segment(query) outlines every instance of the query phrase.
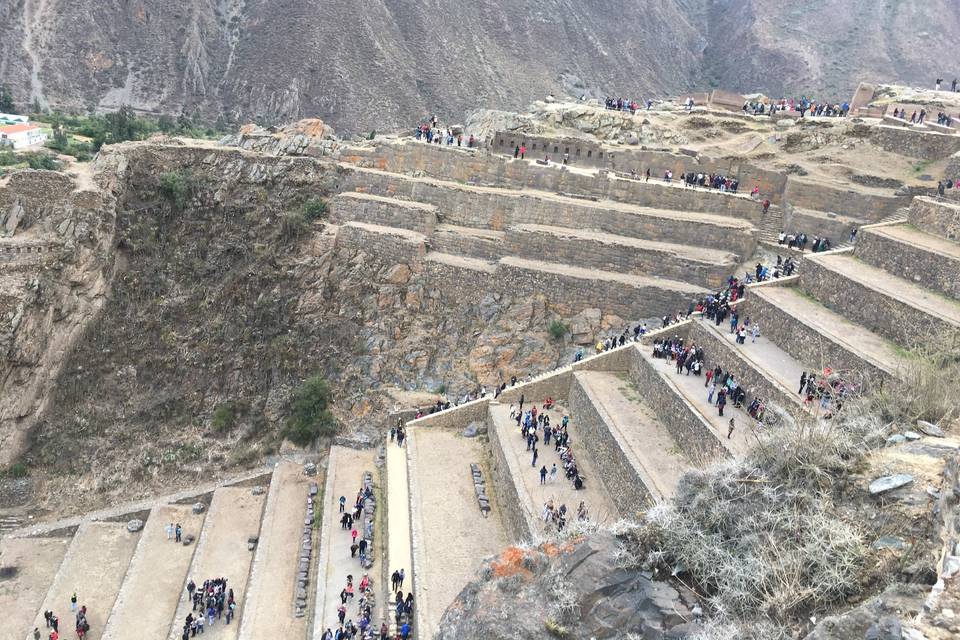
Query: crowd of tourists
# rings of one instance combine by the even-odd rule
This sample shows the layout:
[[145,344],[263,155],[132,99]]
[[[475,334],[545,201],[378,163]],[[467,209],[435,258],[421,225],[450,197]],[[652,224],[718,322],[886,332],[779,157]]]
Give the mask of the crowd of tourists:
[[416,140],[434,144],[460,147],[465,145],[466,147],[471,148],[478,146],[478,141],[472,133],[465,142],[462,133],[456,132],[449,128],[445,129],[439,126],[437,117],[433,116],[429,121],[422,122],[415,128],[414,135]]
[[645,107],[649,111],[652,107],[653,103],[651,99],[644,100],[638,100],[619,97],[611,97],[607,96],[604,102],[605,108],[609,110],[624,111],[633,113]]
[[[739,180],[719,174],[709,173],[696,173],[692,172],[681,173],[679,180],[686,187],[695,188],[700,187],[711,188],[723,192],[737,193],[739,186]],[[663,179],[669,183],[672,179],[672,171],[667,171]]]
[[[781,231],[778,236],[778,244],[802,251],[805,251],[809,239],[805,233],[801,232],[793,234],[788,234],[784,231]],[[814,236],[811,246],[811,251],[815,253],[828,251],[834,247],[828,237]],[[851,231],[851,242],[856,236],[856,230]]]
[[[371,640],[378,637],[382,640],[388,640],[389,630],[385,622],[381,625],[378,636],[372,620],[374,598],[372,582],[368,573],[364,573],[359,581],[355,581],[354,575],[350,573],[346,577],[345,583],[339,594],[340,602],[337,608],[337,628],[327,627],[321,636],[321,640]],[[340,518],[340,534],[334,534],[350,538],[350,557],[340,559],[345,563],[359,562],[359,569],[369,568],[368,557],[372,520],[368,523],[366,531],[360,532],[356,523],[363,523],[364,504],[373,494],[372,486],[365,483],[358,491],[352,505],[348,509],[348,501],[346,496],[341,495],[337,501]],[[390,431],[390,441],[396,440],[402,447],[403,435],[403,427],[402,423]],[[356,605],[356,621],[348,612]]]
[[546,484],[548,475],[551,482],[555,482],[560,473],[577,490],[583,489],[585,479],[573,453],[569,430],[569,415],[563,415],[559,424],[552,424],[548,411],[553,405],[552,399],[546,399],[540,411],[535,405],[527,411],[523,411],[524,395],[521,395],[518,406],[510,405],[510,418],[515,420],[521,436],[526,441],[526,448],[531,456],[531,466],[536,468],[540,457],[540,449],[538,445],[542,442],[544,447],[549,447],[552,441],[554,452],[559,457],[560,467],[554,462],[549,471],[544,463],[541,467],[539,473],[541,484]]
[[811,100],[804,96],[799,98],[785,98],[769,103],[759,100],[746,100],[741,108],[744,113],[755,115],[773,115],[779,112],[790,112],[799,113],[802,118],[808,114],[813,117],[844,117],[848,115],[850,108],[849,102],[837,103]]
[[230,624],[234,616],[236,608],[236,602],[233,589],[229,588],[226,578],[220,577],[206,580],[199,586],[190,578],[186,586],[189,600],[192,604],[192,610],[186,616],[181,636],[183,640],[203,634],[206,627],[212,627],[217,620],[224,620],[226,624]]

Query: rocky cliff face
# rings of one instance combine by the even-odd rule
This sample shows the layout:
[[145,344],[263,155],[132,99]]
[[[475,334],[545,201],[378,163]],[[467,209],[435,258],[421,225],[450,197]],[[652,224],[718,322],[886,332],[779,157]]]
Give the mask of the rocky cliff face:
[[[327,159],[271,156],[241,151],[154,141],[109,147],[99,154],[95,175],[104,192],[78,191],[68,177],[50,172],[21,172],[0,186],[0,209],[21,232],[8,241],[25,242],[27,230],[48,230],[58,258],[40,273],[36,285],[17,284],[18,299],[2,297],[7,363],[0,391],[7,400],[0,421],[4,465],[22,460],[35,470],[34,505],[45,506],[44,494],[62,505],[64,495],[75,496],[70,509],[90,508],[111,496],[148,494],[186,475],[211,478],[249,465],[278,450],[289,395],[309,375],[322,374],[334,388],[336,414],[345,423],[344,437],[366,442],[396,406],[393,390],[430,392],[444,387],[451,398],[507,378],[552,369],[571,354],[546,331],[558,314],[540,297],[512,297],[478,290],[466,296],[453,279],[446,287],[403,256],[387,255],[377,247],[339,241],[335,226],[304,221],[300,208],[305,200],[335,193],[349,170]],[[623,322],[597,313],[562,319],[592,339],[599,327]],[[182,202],[174,199],[160,187],[160,176],[176,176],[187,187]],[[212,416],[223,406],[230,419],[215,423]]]
[[59,2],[55,0],[21,0],[0,5],[5,36],[0,44],[0,74],[25,105],[34,98],[58,108],[115,107],[127,103],[147,111],[283,121],[317,115],[347,134],[404,125],[430,112],[457,119],[477,106],[517,108],[547,94],[671,95],[698,86],[722,86],[737,90],[791,91],[850,95],[859,79],[883,80],[897,77],[924,85],[960,66],[954,43],[960,31],[960,21],[949,0],[920,3],[821,2],[796,5],[745,0],[718,3],[705,0],[657,0],[650,2],[583,3],[572,0],[489,0],[440,5],[418,0],[354,0],[320,5],[272,0],[252,4],[241,0],[156,0]]

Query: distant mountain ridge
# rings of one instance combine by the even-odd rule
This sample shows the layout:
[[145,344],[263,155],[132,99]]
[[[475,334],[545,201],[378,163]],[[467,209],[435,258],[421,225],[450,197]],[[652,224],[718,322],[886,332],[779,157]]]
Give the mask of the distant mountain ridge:
[[67,109],[110,108],[127,103],[144,111],[197,114],[209,119],[283,121],[318,115],[344,133],[404,125],[427,113],[458,119],[473,108],[518,108],[549,93],[665,96],[711,87],[771,93],[806,92],[829,99],[849,98],[860,79],[932,85],[936,77],[960,76],[960,17],[952,0],[906,3],[893,0],[810,0],[800,3],[755,0],[608,0],[600,3],[575,0],[349,0],[326,3],[282,0],[12,0],[0,4],[5,36],[0,42],[0,77],[24,106],[36,98],[43,104]]

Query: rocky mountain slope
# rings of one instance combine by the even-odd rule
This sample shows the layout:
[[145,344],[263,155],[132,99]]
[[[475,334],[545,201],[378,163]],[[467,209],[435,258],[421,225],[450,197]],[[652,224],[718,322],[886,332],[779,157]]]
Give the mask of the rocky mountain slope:
[[0,43],[0,75],[24,105],[34,100],[64,109],[113,108],[125,103],[150,112],[199,114],[207,118],[287,120],[319,115],[345,133],[402,125],[431,112],[457,119],[477,106],[516,108],[548,93],[668,96],[705,85],[778,94],[786,87],[846,98],[860,79],[884,80],[896,77],[919,84],[931,84],[937,74],[960,73],[960,56],[950,44],[960,35],[960,21],[949,0],[914,3],[819,0],[798,5],[750,0],[654,0],[647,2],[582,3],[569,0],[487,0],[454,4],[406,0],[347,1],[320,5],[282,0],[248,3],[241,0],[123,0],[63,2],[56,0],[20,0],[0,6],[6,36]]

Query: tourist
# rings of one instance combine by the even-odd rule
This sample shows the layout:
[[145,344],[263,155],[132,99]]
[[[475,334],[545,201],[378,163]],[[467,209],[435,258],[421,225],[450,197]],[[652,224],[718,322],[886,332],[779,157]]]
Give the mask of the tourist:
[[[735,422],[733,417],[731,417],[728,424],[728,428],[727,439],[731,439],[732,433],[734,432],[735,426]],[[721,412],[720,416],[721,414],[722,416],[722,410]]]
[[540,475],[540,484],[543,485],[546,483],[546,479],[548,472],[546,466],[542,466],[539,473]]
[[521,160],[525,159],[526,148],[525,143],[522,143],[519,148],[520,158]]

